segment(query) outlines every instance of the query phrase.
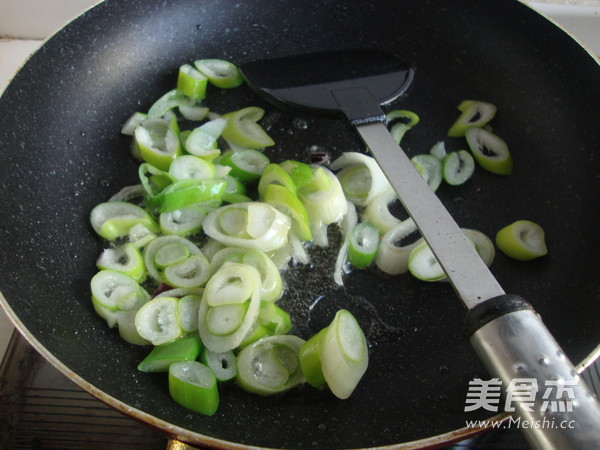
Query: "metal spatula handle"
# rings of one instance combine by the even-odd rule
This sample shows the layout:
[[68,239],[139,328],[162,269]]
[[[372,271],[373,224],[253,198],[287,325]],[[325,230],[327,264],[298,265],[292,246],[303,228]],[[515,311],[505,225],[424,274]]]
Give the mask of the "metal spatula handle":
[[533,404],[515,397],[516,409],[514,413],[520,418],[520,426],[532,447],[540,449],[571,449],[600,448],[600,405],[578,375],[573,366],[529,303],[506,295],[487,267],[467,240],[456,223],[392,137],[382,122],[359,121],[354,123],[358,132],[375,157],[380,166],[446,273],[457,293],[469,310],[467,325],[471,332],[470,341],[491,376],[500,379],[505,389],[517,378],[526,379],[542,389],[547,380],[555,380],[573,388],[573,411],[548,412],[539,394]]

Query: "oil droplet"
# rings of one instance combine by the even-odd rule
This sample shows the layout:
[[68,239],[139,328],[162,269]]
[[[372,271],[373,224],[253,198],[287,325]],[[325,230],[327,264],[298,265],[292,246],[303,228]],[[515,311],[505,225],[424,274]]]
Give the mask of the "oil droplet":
[[100,179],[98,183],[101,187],[106,188],[110,187],[110,181],[106,179]]
[[305,119],[301,118],[294,118],[292,122],[293,127],[297,129],[298,130],[306,130],[308,127],[308,123]]

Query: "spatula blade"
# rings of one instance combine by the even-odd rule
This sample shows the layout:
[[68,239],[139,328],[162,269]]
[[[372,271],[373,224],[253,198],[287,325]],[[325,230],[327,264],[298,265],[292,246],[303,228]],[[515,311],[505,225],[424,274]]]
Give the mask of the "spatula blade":
[[321,52],[308,55],[297,55],[241,64],[240,68],[247,81],[259,94],[268,96],[277,101],[280,105],[324,115],[348,115],[347,111],[342,111],[340,104],[332,93],[368,85],[369,92],[374,101],[354,104],[352,114],[353,120],[364,121],[383,120],[383,113],[379,105],[389,103],[405,92],[412,82],[414,71],[409,65],[396,55],[378,50],[368,49],[349,49],[351,50]]

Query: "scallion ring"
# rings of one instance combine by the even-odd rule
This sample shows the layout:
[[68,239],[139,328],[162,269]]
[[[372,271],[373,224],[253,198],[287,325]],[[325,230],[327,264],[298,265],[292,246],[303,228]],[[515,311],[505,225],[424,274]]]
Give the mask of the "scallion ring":
[[467,130],[465,135],[470,149],[475,159],[481,167],[490,172],[501,175],[510,175],[513,171],[513,160],[505,141],[491,132],[482,128],[472,127]]
[[228,89],[237,87],[243,83],[243,78],[241,73],[237,67],[231,62],[219,59],[205,59],[195,61],[194,64],[198,70],[204,74],[208,79],[209,82],[215,86],[221,88]]
[[172,364],[169,368],[169,392],[174,401],[186,408],[204,415],[212,415],[217,411],[219,402],[219,396],[216,378],[212,370],[205,365],[197,361],[180,361]]
[[460,150],[460,151],[447,153],[442,162],[442,172],[444,180],[449,184],[454,186],[463,184],[473,175],[475,167],[475,163],[473,158],[470,153],[464,150]]
[[512,258],[520,260],[529,260],[546,255],[548,252],[545,241],[545,236],[543,228],[536,223],[528,220],[518,220],[500,230],[496,235],[496,244],[501,251]]

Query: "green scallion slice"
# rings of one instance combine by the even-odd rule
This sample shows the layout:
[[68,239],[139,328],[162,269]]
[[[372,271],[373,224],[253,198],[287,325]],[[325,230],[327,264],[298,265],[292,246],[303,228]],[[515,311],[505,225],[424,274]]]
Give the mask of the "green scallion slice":
[[198,70],[204,74],[208,79],[209,82],[215,86],[221,88],[228,89],[237,87],[243,83],[243,78],[241,73],[237,67],[231,62],[219,59],[205,59],[195,61],[194,64]]
[[496,112],[496,106],[488,102],[469,100],[464,100],[459,104],[457,108],[462,113],[448,131],[448,137],[463,137],[468,128],[473,127],[482,127],[492,120]]
[[219,396],[217,382],[216,378],[212,370],[205,365],[197,361],[182,361],[171,364],[168,377],[169,383],[169,392],[174,401],[186,408],[205,415],[212,415],[217,411],[219,402]]
[[473,175],[475,167],[475,163],[473,158],[470,153],[465,150],[459,150],[461,151],[447,153],[442,162],[442,172],[444,180],[449,184],[454,186],[463,184]]
[[490,172],[501,175],[510,175],[513,171],[513,161],[507,145],[504,140],[489,131],[482,128],[472,127],[467,130],[465,135],[470,149],[475,159],[481,167]]
[[536,223],[528,220],[518,220],[498,231],[496,238],[496,244],[501,251],[512,258],[525,261],[540,257],[546,255],[548,252],[545,241],[545,236],[543,228]]
[[202,344],[198,336],[186,336],[172,342],[160,345],[154,347],[148,355],[138,364],[137,369],[144,372],[167,372],[171,364],[178,361],[193,361],[197,359],[202,349]]
[[375,226],[367,222],[362,222],[355,226],[350,233],[350,237],[348,249],[348,261],[355,267],[361,269],[368,267],[373,261],[377,252],[380,240],[379,231]]

